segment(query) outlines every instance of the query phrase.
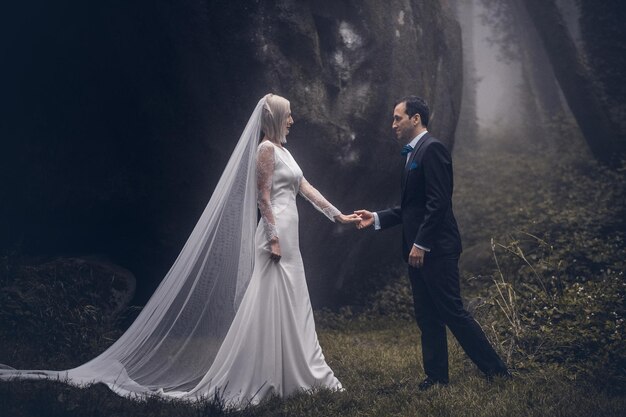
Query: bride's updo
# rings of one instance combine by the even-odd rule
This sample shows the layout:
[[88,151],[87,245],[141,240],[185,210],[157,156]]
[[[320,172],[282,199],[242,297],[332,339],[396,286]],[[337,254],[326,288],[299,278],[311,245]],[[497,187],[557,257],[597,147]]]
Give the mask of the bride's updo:
[[270,93],[265,96],[265,102],[261,119],[261,127],[263,134],[269,138],[270,140],[282,143],[286,143],[286,121],[290,112],[290,102],[283,97]]

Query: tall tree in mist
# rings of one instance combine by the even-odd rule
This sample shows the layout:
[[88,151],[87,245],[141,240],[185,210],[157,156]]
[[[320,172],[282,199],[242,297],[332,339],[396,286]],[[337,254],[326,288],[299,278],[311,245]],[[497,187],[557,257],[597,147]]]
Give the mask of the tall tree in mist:
[[538,122],[545,123],[554,117],[561,115],[564,109],[561,100],[561,94],[549,61],[541,41],[521,0],[481,0],[484,7],[483,17],[493,29],[494,34],[490,40],[499,47],[499,58],[506,62],[518,62],[521,70],[521,99],[520,108],[524,117],[531,121],[529,127],[533,127]]
[[[554,0],[522,0],[531,18],[544,45],[556,77],[572,112],[594,156],[605,163],[614,164],[623,153],[624,147],[618,137],[618,132],[615,125],[609,116],[608,111],[602,100],[602,93],[598,85],[594,83],[591,75],[571,37],[563,18]],[[602,33],[608,28],[601,26],[590,29],[592,33]]]
[[579,15],[579,23],[586,64],[592,71],[592,75],[600,90],[601,97],[618,132],[622,151],[626,145],[626,84],[623,79],[626,72],[626,26],[624,22],[626,15],[626,1],[609,1],[599,2],[595,0],[579,0],[573,3],[571,0],[565,4],[569,7],[580,6]]
[[476,138],[478,133],[477,101],[477,86],[478,80],[476,72],[474,48],[473,43],[474,21],[474,0],[452,0],[452,4],[460,24],[462,36],[463,64],[463,86],[461,108],[456,133],[457,137],[462,136],[464,141],[472,140]]

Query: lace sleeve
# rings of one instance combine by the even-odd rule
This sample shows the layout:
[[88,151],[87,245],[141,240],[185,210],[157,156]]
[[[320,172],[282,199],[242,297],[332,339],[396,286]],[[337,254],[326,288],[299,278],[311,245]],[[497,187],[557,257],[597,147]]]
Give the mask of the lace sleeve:
[[325,199],[321,193],[316,189],[303,177],[300,183],[299,194],[301,195],[308,201],[318,210],[321,212],[332,221],[335,221],[334,217],[341,214],[341,212]]
[[273,178],[274,166],[274,147],[270,144],[262,144],[258,147],[257,156],[257,166],[256,164],[258,205],[261,215],[261,219],[267,240],[271,241],[278,238],[277,231],[270,198]]

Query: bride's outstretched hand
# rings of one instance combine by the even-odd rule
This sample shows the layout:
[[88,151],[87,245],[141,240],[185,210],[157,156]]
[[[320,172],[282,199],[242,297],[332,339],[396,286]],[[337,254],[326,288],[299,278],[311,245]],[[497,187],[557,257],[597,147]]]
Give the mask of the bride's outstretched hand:
[[361,221],[361,219],[358,215],[354,214],[347,215],[341,214],[334,217],[336,221],[337,221],[344,224],[352,224],[357,223]]

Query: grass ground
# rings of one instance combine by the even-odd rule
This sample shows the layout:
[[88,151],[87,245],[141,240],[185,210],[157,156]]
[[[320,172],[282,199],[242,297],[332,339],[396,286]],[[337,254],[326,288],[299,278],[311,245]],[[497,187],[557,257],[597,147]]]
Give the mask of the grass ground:
[[298,394],[285,400],[273,398],[259,406],[236,412],[228,412],[209,402],[196,406],[173,401],[153,400],[142,403],[118,397],[102,385],[80,390],[60,383],[29,381],[0,384],[0,415],[16,417],[27,416],[160,416],[166,417],[189,416],[353,416],[494,416],[621,416],[626,408],[626,398],[579,379],[565,367],[553,365],[537,367],[529,371],[517,372],[511,381],[496,380],[489,383],[481,376],[455,343],[451,339],[451,384],[444,388],[437,388],[425,393],[418,391],[416,386],[421,373],[418,333],[413,322],[391,321],[381,318],[344,322],[332,329],[320,327],[319,336],[329,363],[346,388],[345,392],[336,393],[323,390],[317,392]]

